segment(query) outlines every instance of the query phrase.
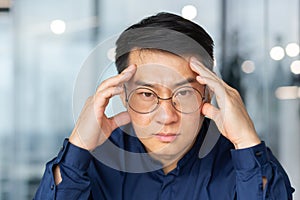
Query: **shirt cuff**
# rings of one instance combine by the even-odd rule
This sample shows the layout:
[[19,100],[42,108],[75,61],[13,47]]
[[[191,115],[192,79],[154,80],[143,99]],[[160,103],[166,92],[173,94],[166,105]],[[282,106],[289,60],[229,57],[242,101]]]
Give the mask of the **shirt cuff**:
[[80,170],[87,170],[89,166],[91,160],[93,156],[91,155],[89,151],[82,148],[76,146],[70,143],[68,139],[66,138],[64,141],[63,145],[61,148],[56,160],[55,164],[61,164],[74,167]]
[[266,148],[265,142],[262,141],[261,143],[255,146],[248,148],[243,149],[231,150],[231,154],[233,162],[233,164],[236,170],[242,170],[253,169],[257,167],[261,167],[265,165],[268,161],[269,160],[267,150],[267,146]]

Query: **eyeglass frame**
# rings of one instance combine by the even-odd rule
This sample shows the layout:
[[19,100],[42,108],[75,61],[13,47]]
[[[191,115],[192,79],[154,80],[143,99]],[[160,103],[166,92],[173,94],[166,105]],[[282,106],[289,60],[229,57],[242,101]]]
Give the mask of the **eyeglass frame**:
[[[160,105],[160,100],[171,100],[171,104],[174,109],[179,112],[185,114],[190,114],[195,112],[201,108],[206,99],[206,85],[204,88],[204,93],[202,96],[202,94],[199,90],[194,87],[188,86],[184,86],[180,87],[173,91],[171,96],[167,98],[163,98],[158,95],[155,91],[149,88],[145,87],[139,87],[134,89],[130,92],[128,96],[127,97],[127,92],[125,84],[122,86],[124,87],[125,95],[125,100],[129,107],[135,112],[141,114],[148,114],[154,112]],[[183,88],[186,87],[191,88],[195,90],[200,94],[201,98],[202,101],[200,105],[195,111],[191,112],[183,112],[177,109],[174,105],[173,98],[175,93],[182,88]],[[155,94],[157,99],[157,106],[152,110],[148,112],[141,112],[134,109],[129,103],[129,98],[132,93],[139,89],[145,89],[149,90]]]

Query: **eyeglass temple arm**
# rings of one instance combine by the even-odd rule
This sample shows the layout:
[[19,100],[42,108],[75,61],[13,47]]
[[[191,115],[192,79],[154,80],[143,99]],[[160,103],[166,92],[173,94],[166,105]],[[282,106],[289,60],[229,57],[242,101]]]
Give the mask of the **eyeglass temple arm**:
[[127,92],[125,84],[123,84],[124,91],[125,95],[125,100],[127,104],[128,102]]

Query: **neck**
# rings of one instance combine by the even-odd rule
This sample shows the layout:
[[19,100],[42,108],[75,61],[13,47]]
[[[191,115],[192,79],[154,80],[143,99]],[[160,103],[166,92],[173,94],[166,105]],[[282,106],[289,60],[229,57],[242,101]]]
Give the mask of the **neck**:
[[191,149],[195,142],[197,137],[196,137],[192,143],[184,149],[182,150],[180,154],[172,155],[165,156],[167,155],[161,155],[151,152],[150,153],[148,149],[146,149],[149,153],[150,156],[154,159],[160,162],[163,166],[163,168],[162,168],[165,174],[167,174],[177,167],[177,165],[180,159]]
[[153,153],[153,152],[148,154],[157,161],[163,165],[162,170],[163,170],[165,174],[167,174],[171,171],[177,167],[177,164],[179,160],[184,156],[182,155],[166,156],[159,155]]
[[164,174],[167,174],[177,167],[177,164],[180,159],[178,160],[163,168]]

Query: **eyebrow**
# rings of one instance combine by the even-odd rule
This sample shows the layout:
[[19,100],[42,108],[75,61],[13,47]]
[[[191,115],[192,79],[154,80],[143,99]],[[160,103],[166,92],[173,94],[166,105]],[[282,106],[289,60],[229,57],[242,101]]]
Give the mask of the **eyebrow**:
[[[189,83],[193,83],[196,82],[196,79],[191,77],[189,78],[188,78],[184,80],[174,84],[175,88],[176,87]],[[136,85],[150,87],[155,88],[155,84],[149,83],[139,80],[138,80],[134,82]]]

